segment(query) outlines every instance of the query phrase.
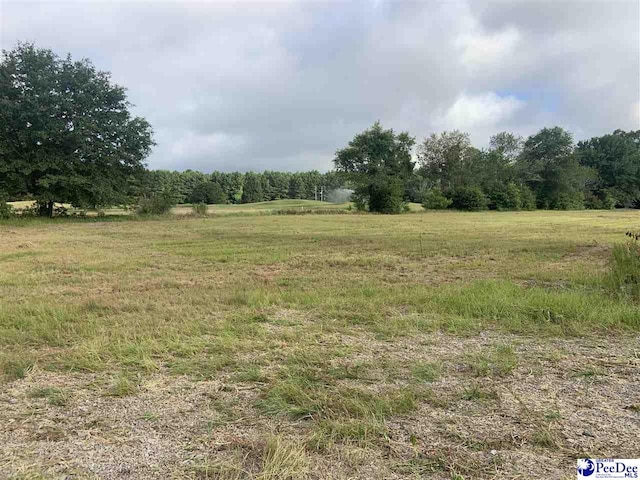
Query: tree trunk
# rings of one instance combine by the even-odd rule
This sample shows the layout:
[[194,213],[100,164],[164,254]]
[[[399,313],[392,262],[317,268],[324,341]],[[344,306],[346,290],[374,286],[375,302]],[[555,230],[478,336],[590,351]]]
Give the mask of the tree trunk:
[[54,202],[52,201],[48,201],[50,202],[43,203],[39,203],[39,215],[43,217],[46,217],[53,218],[54,206]]

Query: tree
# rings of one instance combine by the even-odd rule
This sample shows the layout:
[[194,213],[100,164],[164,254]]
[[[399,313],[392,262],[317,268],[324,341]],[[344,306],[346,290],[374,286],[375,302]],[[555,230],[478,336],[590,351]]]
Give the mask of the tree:
[[469,168],[473,157],[477,151],[471,144],[469,134],[458,130],[441,132],[441,134],[432,133],[418,148],[418,161],[420,165],[420,174],[426,178],[432,186],[437,187],[445,191],[473,183]]
[[288,198],[295,199],[301,199],[305,198],[307,186],[301,173],[293,173],[290,179],[289,186]]
[[477,211],[486,210],[488,207],[488,199],[479,187],[469,187],[463,186],[455,189],[452,195],[452,207],[455,209],[471,211]]
[[492,186],[485,189],[484,191],[489,200],[489,209],[501,211],[510,210],[520,210],[522,207],[522,193],[520,188],[515,183],[511,182],[505,184],[496,182]]
[[196,188],[202,188],[202,185],[207,183],[209,177],[205,174],[197,171],[190,170],[186,170],[182,172],[173,172],[177,191],[182,196],[181,201],[189,201],[191,198]]
[[212,175],[212,180],[220,184],[220,185],[227,196],[229,203],[239,203],[242,197],[244,182],[244,175],[238,172],[228,173],[219,173],[217,172]]
[[490,137],[490,149],[501,154],[511,163],[515,161],[522,151],[523,143],[522,137],[521,137],[509,132],[504,131]]
[[424,194],[422,204],[425,209],[430,210],[439,210],[448,208],[451,204],[452,200],[446,197],[442,192],[442,191],[436,188],[428,189]]
[[124,88],[112,83],[108,73],[96,70],[89,60],[73,61],[70,56],[59,58],[50,50],[37,48],[31,44],[19,44],[15,49],[3,52],[0,64],[0,190],[6,190],[9,195],[31,195],[38,201],[41,214],[52,216],[54,202],[70,203],[76,206],[94,206],[121,203],[129,190],[129,179],[144,171],[143,162],[153,146],[152,129],[146,120],[131,116]]
[[263,175],[266,177],[268,184],[268,190],[265,191],[265,194],[269,200],[276,200],[288,198],[289,188],[290,174],[282,172],[269,171],[265,171]]
[[631,206],[636,204],[640,198],[640,130],[633,132],[627,132],[616,129],[613,133],[578,143],[576,154],[581,165],[594,170],[597,175],[592,189],[595,197],[608,206],[611,198],[615,199],[620,206]]
[[404,192],[405,186],[413,173],[414,164],[411,154],[415,139],[405,132],[397,134],[391,129],[385,131],[378,121],[372,127],[355,136],[346,148],[337,151],[334,161],[337,170],[342,173],[355,187],[354,197],[359,204],[367,204],[370,211],[385,213],[399,213],[403,208]]
[[478,185],[485,191],[493,187],[497,184],[503,185],[515,180],[516,173],[511,161],[501,150],[494,150],[484,151],[476,150],[469,158],[466,167],[466,175],[464,184],[469,185]]
[[227,197],[219,184],[212,181],[205,181],[195,186],[188,200],[194,204],[200,203],[211,204],[222,204],[227,202]]
[[259,175],[252,172],[245,173],[244,181],[244,185],[241,202],[244,203],[251,203],[262,202],[264,199],[262,188],[262,183]]
[[580,166],[574,154],[573,140],[571,134],[560,127],[544,128],[536,134],[529,137],[524,144],[522,152],[518,160],[518,168],[525,182],[535,193],[539,208],[566,209],[584,208],[584,188],[588,174],[587,170]]

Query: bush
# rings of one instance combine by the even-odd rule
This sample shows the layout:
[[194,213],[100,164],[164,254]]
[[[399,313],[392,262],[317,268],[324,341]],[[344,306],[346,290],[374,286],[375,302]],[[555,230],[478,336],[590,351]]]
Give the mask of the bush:
[[444,195],[440,189],[433,188],[428,190],[424,193],[423,198],[422,204],[424,209],[431,210],[440,210],[448,208],[451,204],[452,200],[448,198]]
[[13,207],[6,202],[6,198],[4,196],[0,195],[0,219],[7,219],[13,217],[15,214]]
[[201,216],[207,216],[208,212],[208,207],[206,203],[197,203],[192,205],[192,212],[194,215]]
[[537,206],[537,202],[535,193],[529,187],[525,185],[519,186],[521,202],[521,210],[527,210],[529,211],[536,210]]
[[487,198],[479,187],[462,187],[454,190],[452,197],[452,207],[456,209],[470,211],[477,211],[486,210],[488,207],[488,200]]
[[585,198],[584,205],[587,209],[606,210],[610,210],[616,208],[617,201],[609,192],[605,192],[600,195],[590,195]]
[[222,204],[227,202],[227,197],[222,188],[218,183],[210,181],[206,181],[197,185],[187,200],[191,203],[196,204],[200,203],[209,204]]
[[549,208],[556,210],[579,210],[585,208],[584,197],[583,192],[578,191],[574,192],[568,191],[566,192],[561,192],[551,198]]
[[397,214],[406,211],[407,205],[403,198],[404,194],[404,186],[401,180],[395,177],[381,176],[381,177],[373,179],[372,183],[368,185],[368,207],[370,212],[374,212],[388,214]]
[[635,300],[640,299],[640,245],[638,241],[640,234],[630,232],[626,234],[631,237],[630,241],[624,244],[620,244],[614,245],[610,261],[609,273],[605,280],[605,285],[617,295],[629,297]]
[[511,182],[505,185],[503,184],[498,184],[488,189],[489,208],[493,210],[503,211],[514,210],[520,210],[522,206],[521,189],[514,183]]
[[160,215],[168,213],[177,203],[174,194],[167,192],[157,192],[159,193],[154,193],[149,196],[140,198],[137,207],[137,213],[143,215]]

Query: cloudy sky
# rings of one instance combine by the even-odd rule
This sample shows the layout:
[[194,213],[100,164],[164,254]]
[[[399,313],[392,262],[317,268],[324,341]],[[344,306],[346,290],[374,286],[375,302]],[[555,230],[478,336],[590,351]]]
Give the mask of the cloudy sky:
[[561,125],[573,132],[576,140],[620,129],[640,129],[640,1],[430,1],[374,1],[277,2],[129,1],[37,2],[0,0],[0,47],[11,48],[19,41],[31,41],[60,53],[89,58],[101,69],[111,71],[115,81],[127,87],[136,114],[146,117],[154,128],[158,144],[148,161],[152,168],[240,171],[330,169],[334,152],[375,121],[398,130],[407,130],[419,140],[432,132],[453,129],[468,131],[477,146],[487,146],[489,135],[505,129],[526,136],[545,126]]

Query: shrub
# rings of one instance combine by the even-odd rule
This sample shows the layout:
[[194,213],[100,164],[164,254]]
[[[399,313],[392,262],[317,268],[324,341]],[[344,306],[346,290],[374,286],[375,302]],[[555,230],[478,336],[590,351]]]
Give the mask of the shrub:
[[6,202],[6,198],[0,194],[0,219],[5,219],[13,217],[15,213],[14,212],[13,207]]
[[191,194],[188,198],[188,201],[194,204],[200,203],[211,204],[221,204],[227,202],[227,197],[222,188],[218,183],[210,181],[206,181],[196,185],[196,186]]
[[518,186],[520,190],[521,206],[521,210],[527,210],[529,211],[537,209],[537,202],[535,193],[529,187],[525,185]]
[[548,208],[556,210],[577,210],[584,209],[585,206],[584,201],[584,196],[583,192],[577,191],[571,192],[570,190],[565,192],[561,192],[551,198]]
[[381,176],[379,178],[375,178],[368,187],[368,207],[370,212],[374,212],[388,214],[396,214],[401,213],[406,210],[407,205],[403,198],[404,192],[404,186],[401,180],[395,177]]
[[629,297],[635,300],[640,299],[640,244],[638,241],[640,234],[629,232],[626,234],[632,238],[628,243],[614,245],[611,256],[608,275],[605,279],[606,286],[616,294]]
[[453,191],[452,200],[452,206],[456,209],[470,211],[477,211],[486,210],[488,207],[488,200],[487,198],[479,187],[461,187]]
[[608,192],[603,193],[602,202],[603,209],[611,210],[615,208],[618,203],[617,199],[612,195]]
[[368,204],[367,201],[367,195],[357,190],[352,196],[353,206],[357,211],[362,212],[367,211]]
[[587,209],[606,210],[610,210],[615,208],[618,202],[609,192],[605,192],[599,195],[590,195],[585,198],[584,205]]
[[493,210],[503,211],[514,210],[520,210],[522,206],[521,190],[515,183],[511,182],[507,184],[497,184],[489,188],[487,194],[489,201],[489,208]]
[[194,215],[201,216],[207,216],[208,212],[208,207],[206,203],[197,203],[192,205],[192,212]]
[[159,193],[154,193],[149,196],[140,198],[137,207],[137,213],[143,215],[160,215],[168,213],[177,203],[174,195],[169,192],[157,192]]
[[435,188],[427,190],[424,194],[422,204],[424,209],[431,210],[439,210],[448,208],[451,204],[452,200],[448,198],[444,195],[440,189]]

